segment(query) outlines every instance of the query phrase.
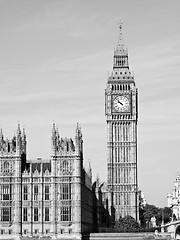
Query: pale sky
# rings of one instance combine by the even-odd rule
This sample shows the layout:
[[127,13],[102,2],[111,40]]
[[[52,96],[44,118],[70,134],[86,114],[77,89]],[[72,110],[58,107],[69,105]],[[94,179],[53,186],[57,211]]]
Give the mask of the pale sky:
[[180,170],[180,158],[179,154],[180,144],[180,16],[180,0],[98,0],[0,0],[0,81],[1,85],[0,104],[0,126],[3,130],[5,137],[11,138],[16,132],[18,121],[26,130],[28,145],[28,159],[35,159],[39,157],[49,159],[51,155],[51,133],[53,121],[57,123],[61,137],[74,137],[77,122],[81,125],[84,139],[84,165],[87,166],[90,159],[94,178],[99,175],[102,181],[107,180],[106,120],[104,110],[104,90],[106,86],[108,72],[112,72],[113,51],[117,44],[119,32],[119,21],[122,17],[124,39],[128,48],[130,68],[134,72],[136,84],[139,90],[138,152],[138,175],[139,187],[143,192],[148,203],[163,207],[167,205],[166,197],[168,192],[172,191],[174,178]]

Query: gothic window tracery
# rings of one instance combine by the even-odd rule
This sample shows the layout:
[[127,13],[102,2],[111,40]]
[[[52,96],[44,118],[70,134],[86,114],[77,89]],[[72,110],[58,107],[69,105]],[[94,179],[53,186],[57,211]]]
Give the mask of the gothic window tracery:
[[39,173],[37,167],[34,172],[34,176],[35,174],[37,176]]
[[63,161],[63,171],[66,172],[69,170],[69,165],[67,161],[65,161],[67,160]]
[[13,169],[12,163],[11,163],[7,161],[3,162],[2,161],[1,167],[1,171],[3,174],[7,174],[7,175],[11,173],[12,171],[12,167]]
[[5,173],[9,173],[9,169],[10,171],[9,166],[9,162],[4,162],[4,171]]
[[45,171],[45,175],[49,175],[49,170],[47,168]]

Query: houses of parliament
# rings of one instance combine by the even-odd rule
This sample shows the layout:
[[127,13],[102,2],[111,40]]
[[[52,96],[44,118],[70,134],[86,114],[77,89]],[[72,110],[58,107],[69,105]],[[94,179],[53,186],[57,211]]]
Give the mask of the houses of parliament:
[[77,124],[73,138],[65,138],[61,137],[55,124],[52,127],[52,134],[51,139],[52,153],[48,160],[39,159],[31,161],[26,158],[26,147],[27,143],[25,129],[21,129],[20,124],[18,125],[16,133],[11,139],[7,139],[4,135],[2,129],[0,132],[0,239],[6,236],[14,236],[18,239],[28,236],[52,236],[63,239],[70,238],[81,239],[84,233],[98,232],[108,228],[112,228],[115,221],[122,217],[129,215],[133,217],[138,221],[139,213],[137,171],[137,130],[138,110],[137,89],[135,83],[133,74],[130,70],[129,65],[128,52],[123,40],[122,29],[122,25],[120,23],[118,43],[114,51],[113,68],[111,73],[108,78],[105,93],[105,112],[107,128],[107,182],[103,183],[98,179],[92,183],[92,171],[91,166],[86,172],[83,165],[83,139],[81,127]]

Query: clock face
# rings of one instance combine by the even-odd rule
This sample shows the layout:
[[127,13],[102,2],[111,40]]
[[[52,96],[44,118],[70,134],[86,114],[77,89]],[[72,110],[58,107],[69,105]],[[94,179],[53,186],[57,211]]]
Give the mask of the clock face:
[[129,112],[130,110],[130,102],[128,98],[129,97],[123,96],[117,96],[114,98],[113,105],[115,110],[119,112]]

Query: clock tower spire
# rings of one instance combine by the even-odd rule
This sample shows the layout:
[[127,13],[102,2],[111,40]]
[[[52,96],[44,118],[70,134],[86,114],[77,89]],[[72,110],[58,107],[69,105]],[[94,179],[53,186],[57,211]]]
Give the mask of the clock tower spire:
[[128,56],[128,51],[124,43],[122,29],[122,24],[123,26],[122,20],[120,20],[119,31],[119,37],[117,46],[114,52],[114,58],[113,69],[120,69],[118,68],[125,69],[129,69]]
[[122,26],[122,20],[119,26],[119,37],[117,46],[114,52],[113,70],[111,74],[108,78],[107,85],[105,91],[105,112],[107,124],[107,147],[108,159],[107,163],[108,171],[108,183],[109,199],[111,207],[111,213],[116,220],[127,215],[133,216],[138,221],[138,199],[137,195],[138,191],[137,174],[137,126],[138,114],[137,116],[138,109],[137,90],[132,72],[129,70],[128,51],[123,41]]

